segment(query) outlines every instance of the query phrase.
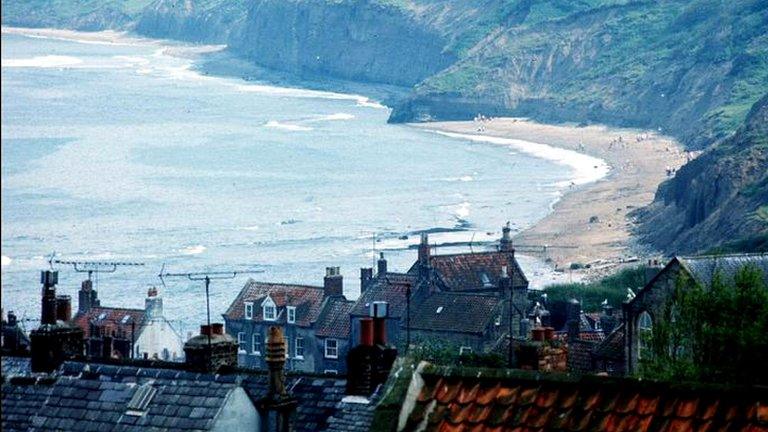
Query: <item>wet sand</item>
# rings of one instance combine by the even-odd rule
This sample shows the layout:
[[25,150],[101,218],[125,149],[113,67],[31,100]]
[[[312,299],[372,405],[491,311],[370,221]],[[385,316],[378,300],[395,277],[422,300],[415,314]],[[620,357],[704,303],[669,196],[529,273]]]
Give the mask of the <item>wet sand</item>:
[[572,263],[590,264],[591,269],[579,271],[587,278],[597,277],[614,270],[617,266],[643,259],[631,233],[632,221],[628,213],[651,202],[659,184],[668,178],[667,169],[678,169],[690,157],[674,139],[649,131],[609,128],[603,126],[545,125],[523,119],[507,118],[495,118],[490,120],[472,121],[420,123],[411,126],[443,132],[478,135],[524,140],[576,151],[604,160],[611,168],[607,175],[599,180],[581,185],[571,185],[562,198],[554,206],[554,211],[532,226],[517,235],[514,242],[522,245],[548,245],[547,251],[539,256],[550,260],[557,269],[568,269]]

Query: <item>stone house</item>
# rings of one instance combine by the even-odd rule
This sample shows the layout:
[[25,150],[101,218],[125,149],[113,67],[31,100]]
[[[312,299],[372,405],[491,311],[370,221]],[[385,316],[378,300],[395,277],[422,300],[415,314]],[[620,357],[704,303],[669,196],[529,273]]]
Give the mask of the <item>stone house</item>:
[[83,282],[78,298],[84,303],[79,304],[78,312],[72,320],[73,324],[82,329],[85,335],[86,355],[93,357],[111,357],[159,359],[169,361],[183,361],[183,341],[178,332],[163,314],[163,300],[155,287],[149,288],[145,300],[145,309],[105,307],[100,305],[96,291],[92,289],[91,281],[87,280]]
[[343,297],[343,279],[337,267],[328,267],[323,286],[270,283],[248,281],[223,316],[225,321],[227,333],[236,339],[239,345],[239,365],[262,369],[266,367],[264,353],[268,327],[275,326],[282,328],[287,342],[287,370],[322,373],[344,373],[346,367],[343,361],[349,348],[349,311],[353,304]]
[[655,324],[663,316],[663,312],[673,300],[678,279],[683,275],[703,287],[708,287],[717,273],[727,282],[732,281],[734,276],[739,270],[748,265],[755,266],[761,270],[768,285],[768,254],[733,254],[731,255],[675,257],[638,292],[634,298],[623,304],[624,326],[624,369],[628,374],[637,371],[645,351],[644,342],[651,333]]

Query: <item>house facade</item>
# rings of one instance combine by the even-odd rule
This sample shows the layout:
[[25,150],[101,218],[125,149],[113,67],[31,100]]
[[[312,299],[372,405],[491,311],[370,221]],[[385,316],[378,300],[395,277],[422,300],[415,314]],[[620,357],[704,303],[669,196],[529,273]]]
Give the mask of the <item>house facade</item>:
[[238,363],[243,366],[261,369],[266,368],[265,351],[268,327],[277,326],[281,328],[286,339],[286,368],[290,371],[325,373],[344,373],[346,366],[344,362],[349,344],[349,311],[353,305],[343,297],[343,279],[338,267],[328,267],[323,286],[268,283],[249,280],[223,316],[225,321],[227,333],[238,341],[239,349]]

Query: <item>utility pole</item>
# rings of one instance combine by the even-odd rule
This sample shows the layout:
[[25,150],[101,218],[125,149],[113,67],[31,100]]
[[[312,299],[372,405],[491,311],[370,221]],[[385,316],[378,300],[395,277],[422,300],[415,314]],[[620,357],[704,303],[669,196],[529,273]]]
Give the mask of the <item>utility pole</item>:
[[263,273],[263,270],[229,271],[195,272],[183,273],[170,273],[164,272],[164,265],[163,268],[158,276],[163,284],[165,277],[185,277],[192,281],[203,281],[205,285],[207,323],[209,330],[207,336],[208,355],[209,363],[212,352],[212,345],[210,327],[211,323],[210,312],[210,284],[211,280],[216,280],[233,279],[239,274],[248,274]]

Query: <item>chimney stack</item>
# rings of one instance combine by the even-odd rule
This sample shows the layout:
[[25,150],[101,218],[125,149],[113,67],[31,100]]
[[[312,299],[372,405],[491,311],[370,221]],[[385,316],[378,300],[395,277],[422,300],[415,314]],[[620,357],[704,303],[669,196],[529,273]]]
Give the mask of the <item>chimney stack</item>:
[[502,227],[502,238],[500,239],[499,250],[503,252],[509,252],[514,253],[514,249],[510,233],[511,233],[510,223],[509,221]]
[[93,289],[92,281],[90,279],[82,281],[81,288],[78,293],[78,313],[87,313],[91,308],[100,306],[100,302],[98,298],[97,291]]
[[326,274],[324,278],[324,295],[326,296],[343,295],[343,278],[340,272],[340,267],[326,267]]
[[571,299],[568,304],[567,313],[567,319],[566,326],[568,337],[568,341],[575,341],[580,339],[581,306],[579,301],[575,299]]
[[369,284],[373,277],[373,268],[360,268],[360,293],[364,292]]
[[428,241],[428,237],[427,233],[422,233],[420,239],[420,243],[418,249],[418,261],[421,266],[426,268],[430,266],[430,247]]
[[360,319],[360,343],[349,351],[347,355],[347,393],[351,395],[369,396],[375,391],[377,387],[385,382],[394,361],[397,356],[397,349],[387,345],[386,327],[388,314],[388,302],[372,302],[369,310],[371,318]]
[[222,367],[237,367],[238,343],[229,335],[224,333],[222,323],[215,323],[210,325],[201,325],[200,330],[200,334],[189,339],[184,346],[186,367],[190,370],[200,372],[215,373]]
[[156,319],[162,317],[163,313],[163,302],[162,298],[158,295],[158,291],[156,287],[150,287],[148,290],[146,299],[145,300],[145,310],[147,315],[149,319]]
[[380,252],[380,256],[377,262],[377,273],[381,275],[387,273],[387,261],[384,256],[384,252]]
[[57,295],[56,298],[56,318],[58,321],[69,322],[71,319],[71,297],[68,295]]
[[[65,322],[57,323],[57,308],[56,285],[58,281],[58,272],[52,271],[41,271],[42,293],[42,303],[41,324],[39,328],[32,331],[30,335],[31,347],[31,368],[33,372],[51,372],[60,366],[64,361],[83,355],[83,332],[80,328],[72,326]],[[64,301],[60,316],[65,317],[68,312]]]
[[284,370],[286,355],[286,344],[281,327],[271,326],[268,331],[268,335],[265,359],[269,370],[269,386],[266,396],[258,400],[256,405],[261,421],[259,430],[270,432],[288,432],[292,429],[290,423],[291,415],[299,402],[288,392],[285,386],[285,374]]

